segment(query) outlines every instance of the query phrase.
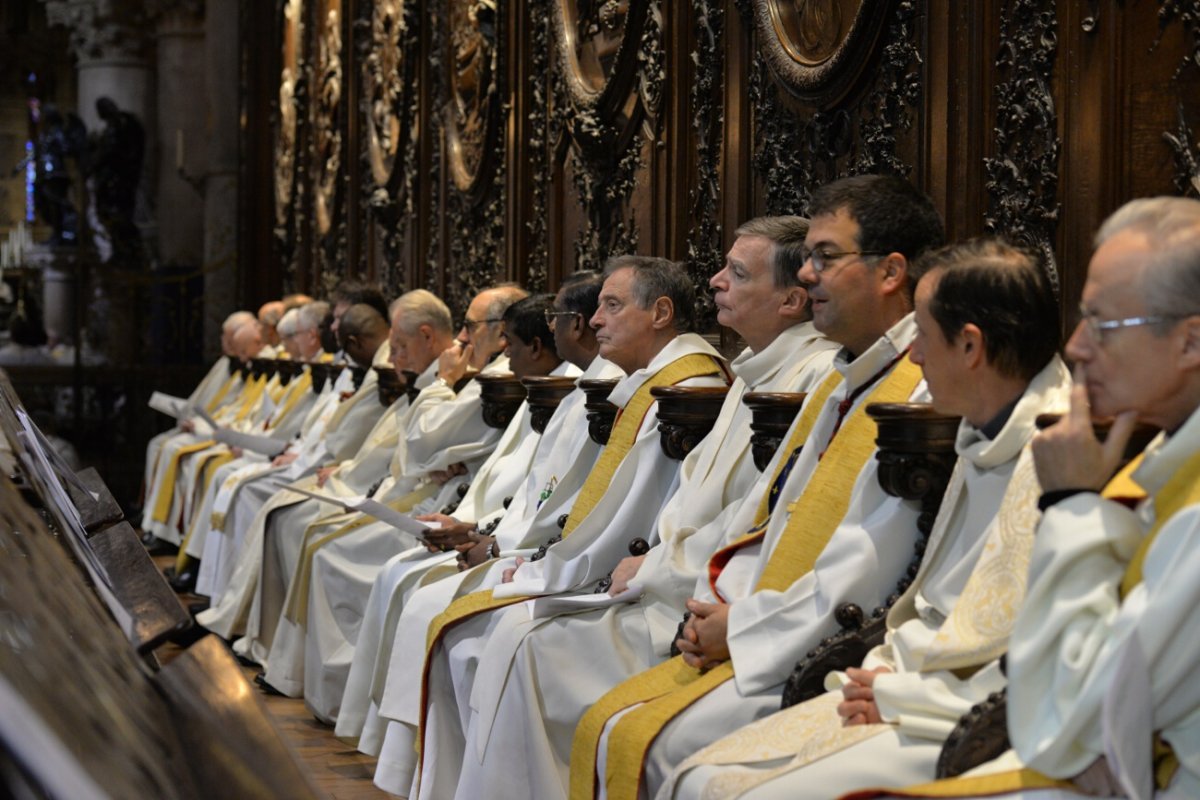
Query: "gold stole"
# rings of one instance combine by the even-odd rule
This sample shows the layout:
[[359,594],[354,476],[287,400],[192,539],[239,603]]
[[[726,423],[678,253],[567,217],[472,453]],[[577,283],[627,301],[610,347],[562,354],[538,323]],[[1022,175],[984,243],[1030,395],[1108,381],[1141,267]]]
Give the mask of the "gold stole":
[[[299,573],[293,581],[285,612],[287,619],[301,626],[306,626],[308,605],[309,587],[311,581],[312,565],[317,551],[322,547],[378,520],[374,517],[360,512],[356,519],[328,534],[305,544],[298,565]],[[419,503],[435,494],[440,487],[432,482],[427,482],[408,494],[384,504],[391,509],[403,513],[409,512]]]
[[[218,469],[234,459],[233,453],[227,451],[223,452],[218,451],[204,454],[203,464],[199,468],[200,475],[197,480],[198,493],[197,498],[203,505],[203,499],[211,485],[211,481]],[[193,536],[198,524],[207,524],[207,521],[201,521],[199,510],[192,517],[187,531],[179,547],[176,560],[176,574],[184,572],[191,557],[187,555],[186,550]]]
[[206,410],[210,415],[217,409],[237,378],[236,372],[232,372],[214,395],[207,405]]
[[286,390],[286,399],[282,408],[277,410],[274,418],[276,425],[287,417],[299,401],[311,387],[312,381],[311,373],[306,371],[303,375],[291,381]]
[[[645,754],[663,727],[689,706],[734,676],[732,660],[701,673],[677,656],[617,686],[592,706],[579,723],[572,748],[570,797],[574,800],[593,797],[596,753],[604,725],[618,711],[637,705],[617,722],[610,738],[605,780],[611,800],[637,800]],[[921,370],[906,357],[856,406],[832,440],[796,503],[790,508],[788,521],[754,589],[781,591],[812,570],[814,563],[844,518],[849,505],[851,488],[875,448],[876,424],[863,410],[873,402],[906,402],[921,379]],[[762,536],[759,531],[743,539],[743,543]],[[813,402],[814,420],[821,408]]]
[[[693,378],[724,373],[722,366],[710,356],[702,354],[688,354],[666,365],[640,386],[618,415],[608,441],[585,481],[564,525],[563,534],[564,540],[596,506],[607,490],[616,470],[634,445],[646,414],[655,402],[650,390],[656,387],[673,385]],[[428,679],[429,655],[447,628],[475,615],[525,601],[530,598],[522,596],[495,600],[490,589],[472,593],[456,599],[432,621],[427,636],[427,650],[422,687],[421,722],[416,744],[420,752],[423,739]]]

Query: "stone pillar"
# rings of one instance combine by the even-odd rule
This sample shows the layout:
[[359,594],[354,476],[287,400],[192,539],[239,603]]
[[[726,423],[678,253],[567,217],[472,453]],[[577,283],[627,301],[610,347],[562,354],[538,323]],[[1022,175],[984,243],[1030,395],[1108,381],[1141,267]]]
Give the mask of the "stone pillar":
[[[153,46],[143,4],[137,0],[44,0],[49,25],[67,26],[78,69],[78,112],[91,133],[104,128],[96,109],[96,101],[102,97],[110,97],[120,109],[137,116],[145,131],[145,155],[140,183],[137,221],[141,227],[152,218],[153,198],[148,196],[146,189],[154,185],[151,155],[156,152],[154,77],[149,57]],[[99,269],[92,259],[85,257],[79,263],[95,271],[93,284],[85,290],[85,301],[93,312],[103,308],[107,313],[86,314],[89,335],[103,339],[99,342],[110,360],[119,363],[131,363],[140,348],[139,335],[141,316],[135,288],[127,278]]]
[[220,354],[220,326],[226,316],[236,309],[239,297],[238,233],[238,207],[240,83],[238,51],[240,39],[239,21],[241,17],[238,0],[207,0],[205,8],[205,78],[208,102],[206,121],[207,167],[205,171],[204,230],[204,350],[206,359],[211,360]]

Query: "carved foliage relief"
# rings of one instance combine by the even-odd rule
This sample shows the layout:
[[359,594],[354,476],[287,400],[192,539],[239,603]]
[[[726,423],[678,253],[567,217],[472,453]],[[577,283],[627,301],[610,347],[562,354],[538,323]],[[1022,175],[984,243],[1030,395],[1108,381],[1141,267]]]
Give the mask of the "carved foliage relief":
[[362,7],[356,26],[356,40],[362,90],[360,106],[363,123],[361,154],[363,161],[362,203],[371,210],[383,242],[383,262],[376,274],[383,285],[398,285],[400,278],[392,272],[400,257],[404,223],[413,210],[413,188],[418,172],[416,131],[419,127],[414,63],[419,56],[419,21],[416,3],[399,0],[376,0]]
[[275,234],[285,255],[285,262],[290,262],[294,254],[296,192],[299,188],[297,155],[298,151],[298,130],[297,121],[302,113],[304,99],[303,26],[303,0],[285,0],[282,17],[282,62],[278,95],[277,128],[275,135]]
[[569,146],[567,156],[575,194],[585,216],[585,225],[575,243],[577,268],[599,268],[611,254],[634,251],[638,236],[629,208],[645,140],[654,138],[653,130],[663,92],[664,76],[661,23],[658,3],[617,0],[550,0],[554,29],[554,124]]
[[1171,150],[1175,165],[1174,187],[1182,195],[1195,197],[1200,195],[1200,162],[1195,139],[1189,118],[1187,98],[1183,97],[1185,86],[1195,86],[1200,68],[1200,0],[1159,0],[1158,18],[1161,36],[1169,26],[1176,24],[1183,26],[1187,40],[1188,53],[1178,66],[1172,78],[1180,97],[1177,106],[1177,126],[1175,130],[1164,132],[1163,138]]
[[779,0],[738,0],[738,7],[746,22],[754,27],[760,58],[756,59],[750,85],[751,103],[755,110],[753,165],[765,185],[768,214],[803,213],[814,187],[843,176],[869,172],[908,175],[913,167],[902,153],[921,103],[921,59],[917,44],[916,19],[925,13],[925,0],[885,0],[786,2]]
[[1003,235],[1041,254],[1043,265],[1057,293],[1060,284],[1054,249],[1059,210],[1057,198],[1059,157],[1061,145],[1057,132],[1057,116],[1051,85],[1057,49],[1056,0],[1012,0],[1005,4],[1001,21],[1000,48],[995,63],[1000,82],[995,86],[997,114],[992,157],[985,160],[990,209],[985,222],[989,231]]
[[316,40],[316,55],[313,74],[313,134],[312,147],[314,174],[314,216],[317,237],[325,238],[333,231],[335,210],[341,165],[342,133],[338,118],[342,100],[343,82],[343,63],[341,25],[341,10],[339,0],[327,0],[317,23]]
[[433,52],[444,54],[434,95],[440,112],[429,124],[438,126],[448,172],[442,191],[446,191],[444,219],[447,255],[445,295],[452,308],[464,309],[473,294],[500,279],[504,269],[505,227],[505,149],[504,124],[508,112],[505,57],[500,43],[504,42],[508,0],[447,0],[444,14],[434,26]]

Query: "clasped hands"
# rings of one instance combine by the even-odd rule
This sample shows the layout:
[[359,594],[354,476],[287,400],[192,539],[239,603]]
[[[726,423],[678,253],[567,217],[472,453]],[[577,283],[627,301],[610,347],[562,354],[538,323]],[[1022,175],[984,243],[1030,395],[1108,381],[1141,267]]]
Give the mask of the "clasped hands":
[[676,646],[679,650],[685,663],[699,670],[706,670],[730,658],[727,640],[727,624],[730,605],[723,603],[708,603],[692,598],[687,601],[687,606],[690,616],[684,626],[681,638],[676,640]]

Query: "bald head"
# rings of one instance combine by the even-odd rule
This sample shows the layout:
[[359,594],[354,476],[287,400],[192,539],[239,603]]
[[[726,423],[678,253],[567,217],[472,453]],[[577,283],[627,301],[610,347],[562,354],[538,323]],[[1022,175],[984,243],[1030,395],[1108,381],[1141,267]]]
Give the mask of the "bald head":
[[257,356],[263,346],[261,334],[256,320],[252,320],[239,328],[232,336],[233,355],[243,362]]
[[492,356],[503,350],[504,343],[501,335],[503,331],[502,321],[504,313],[510,305],[528,296],[528,292],[516,285],[508,284],[494,287],[481,291],[470,303],[463,326],[458,335],[458,340],[464,344],[472,344],[473,351],[471,367],[479,370],[488,363]]
[[226,355],[235,355],[233,340],[234,334],[244,325],[256,322],[256,318],[251,312],[242,310],[231,314],[223,321],[221,338],[222,352]]
[[277,331],[277,326],[285,311],[285,307],[282,301],[274,300],[263,304],[258,311],[257,318],[261,334],[265,343],[273,346],[279,344],[279,335]]

